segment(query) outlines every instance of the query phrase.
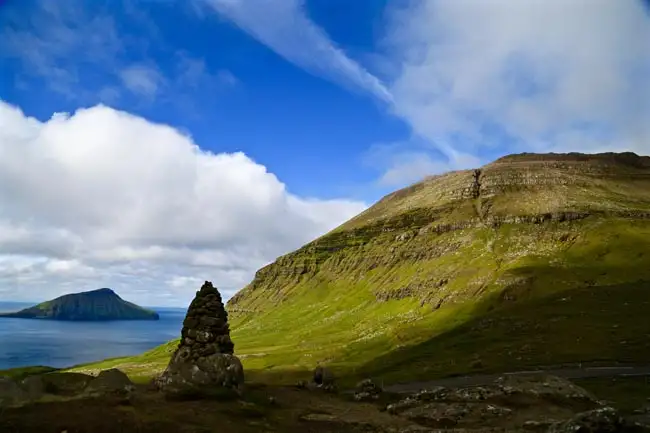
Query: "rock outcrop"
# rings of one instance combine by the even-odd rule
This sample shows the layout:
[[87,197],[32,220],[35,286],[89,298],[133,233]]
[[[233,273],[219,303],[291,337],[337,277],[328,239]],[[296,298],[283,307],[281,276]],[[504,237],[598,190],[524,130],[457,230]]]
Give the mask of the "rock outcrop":
[[488,386],[440,388],[424,390],[387,406],[388,413],[405,418],[422,426],[432,429],[450,429],[467,432],[519,432],[530,431],[564,433],[573,432],[609,433],[620,432],[647,432],[646,427],[624,418],[615,410],[606,406],[587,391],[564,379],[554,376],[536,375],[521,377],[503,377]]
[[135,390],[135,386],[124,372],[114,368],[107,370],[101,371],[88,385],[85,390],[86,393],[90,395],[104,395],[109,394],[121,396],[127,396]]
[[135,389],[135,385],[131,381],[123,372],[117,369],[102,370],[96,377],[80,373],[56,372],[29,376],[20,381],[5,377],[0,377],[0,407],[22,406],[33,403],[52,401],[64,401],[100,397],[119,397],[122,402],[129,398]]
[[383,392],[382,388],[378,385],[371,379],[365,379],[356,384],[354,396],[354,401],[369,401],[378,400]]
[[32,396],[38,396],[43,393],[64,396],[73,396],[78,395],[84,392],[90,383],[94,380],[94,376],[82,373],[64,372],[55,372],[57,373],[36,375],[30,376],[22,380],[20,386],[29,392]]
[[566,421],[556,423],[550,426],[547,433],[579,433],[583,432],[588,433],[647,433],[650,429],[647,427],[633,422],[621,416],[619,412],[615,409],[610,407],[604,407],[576,414],[575,416]]
[[206,281],[196,295],[189,308],[183,324],[180,343],[163,374],[156,381],[156,386],[171,397],[200,397],[223,394],[223,391],[240,391],[244,381],[244,373],[242,364],[234,354],[234,345],[230,338],[228,316],[219,293],[212,283]]

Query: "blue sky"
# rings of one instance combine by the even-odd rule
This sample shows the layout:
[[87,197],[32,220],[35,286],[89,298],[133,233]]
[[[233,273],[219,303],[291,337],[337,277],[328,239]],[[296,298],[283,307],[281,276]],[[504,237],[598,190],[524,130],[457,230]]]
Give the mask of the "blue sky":
[[625,151],[650,154],[650,84],[650,16],[644,2],[632,0],[491,1],[463,0],[118,0],[112,1],[66,0],[51,2],[5,0],[0,7],[0,198],[5,205],[0,210],[0,300],[37,300],[76,289],[110,286],[134,300],[153,305],[185,304],[203,279],[211,279],[228,296],[245,285],[259,267],[342,223],[387,193],[435,173],[479,166],[505,154],[518,152]]
[[[7,1],[0,16],[1,27],[13,27],[17,33],[28,33],[44,39],[42,57],[52,56],[41,68],[34,68],[29,55],[12,56],[4,60],[0,78],[5,85],[1,95],[5,101],[18,106],[27,114],[46,121],[55,112],[67,112],[101,103],[188,131],[202,148],[216,153],[242,151],[271,170],[297,194],[327,198],[350,194],[362,200],[375,200],[386,188],[375,188],[373,182],[378,174],[377,169],[364,163],[364,153],[375,143],[400,141],[409,135],[408,125],[387,110],[385,104],[365,92],[340,86],[297,67],[203,5],[192,6],[179,1],[105,2],[64,2],[53,14],[42,10],[39,1]],[[319,0],[306,3],[306,12],[353,54],[369,57],[377,48],[377,40],[383,20],[385,1],[351,3],[345,0]],[[47,53],[47,47],[62,44],[55,39],[66,24],[71,35],[70,48],[62,47],[60,55]],[[125,69],[134,64],[132,90],[119,76],[118,68]],[[75,39],[74,31],[85,37],[98,37],[93,43]],[[60,65],[62,77],[53,77],[54,65]]]

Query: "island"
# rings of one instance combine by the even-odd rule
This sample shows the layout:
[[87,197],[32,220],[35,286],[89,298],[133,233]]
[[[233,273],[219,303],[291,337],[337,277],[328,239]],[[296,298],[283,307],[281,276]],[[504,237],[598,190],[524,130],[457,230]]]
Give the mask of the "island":
[[155,311],[149,310],[124,300],[108,287],[101,289],[64,295],[54,299],[16,312],[0,313],[0,317],[9,318],[44,319],[67,321],[104,321],[127,320],[159,320],[159,315]]

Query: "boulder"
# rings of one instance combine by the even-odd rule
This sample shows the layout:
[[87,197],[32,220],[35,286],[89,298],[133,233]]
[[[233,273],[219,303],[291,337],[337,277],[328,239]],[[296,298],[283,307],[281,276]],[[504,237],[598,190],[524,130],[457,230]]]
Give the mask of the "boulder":
[[438,387],[428,390],[424,390],[388,405],[386,409],[390,413],[432,429],[455,429],[455,431],[473,431],[478,426],[495,431],[520,432],[589,433],[627,432],[646,432],[641,426],[623,418],[614,410],[605,406],[587,391],[562,378],[546,375],[508,376],[498,379],[493,384],[484,386]]
[[621,416],[616,409],[609,407],[603,407],[596,409],[580,413],[568,420],[563,422],[557,423],[550,427],[548,433],[644,433],[649,431],[647,428],[627,420]]
[[602,405],[597,398],[584,389],[563,378],[547,375],[536,375],[516,376],[499,377],[493,384],[484,386],[458,387],[438,387],[427,390],[423,390],[410,396],[406,401],[444,401],[477,402],[495,399],[515,401],[523,398],[530,401],[545,401],[551,403],[564,404],[581,411],[592,409]]
[[313,375],[313,381],[316,385],[321,386],[329,386],[334,385],[335,379],[333,373],[329,369],[319,366],[314,369]]
[[357,401],[367,401],[378,400],[382,392],[382,388],[375,383],[372,379],[366,379],[361,381],[357,384],[355,388],[354,399]]
[[500,422],[501,419],[510,417],[514,413],[512,409],[493,404],[481,403],[477,402],[465,403],[456,402],[448,403],[437,402],[419,405],[405,410],[399,415],[424,426],[436,428],[450,428],[459,425],[480,425],[481,423]]
[[39,375],[44,385],[44,391],[49,394],[65,396],[72,396],[81,393],[94,378],[93,376],[81,373],[64,372],[62,373],[56,372]]
[[565,379],[555,376],[543,374],[535,375],[523,375],[519,376],[513,375],[501,377],[495,381],[497,392],[500,392],[507,396],[515,395],[519,394],[556,402],[565,402],[568,404],[591,408],[602,404],[595,396],[584,389]]
[[84,391],[87,394],[99,395],[104,394],[129,395],[136,388],[127,375],[118,369],[112,368],[114,369],[104,370],[99,373],[98,376],[91,380]]
[[244,382],[244,371],[241,362],[234,354],[234,345],[230,338],[228,319],[219,291],[207,280],[197,293],[188,310],[181,333],[181,340],[166,369],[155,382],[158,388],[170,397],[199,398],[203,397],[220,396],[240,393]]

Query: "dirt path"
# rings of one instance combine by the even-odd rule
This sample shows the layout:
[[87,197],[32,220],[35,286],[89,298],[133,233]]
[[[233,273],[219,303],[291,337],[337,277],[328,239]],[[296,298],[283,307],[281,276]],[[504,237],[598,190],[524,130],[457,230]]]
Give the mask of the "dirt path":
[[385,391],[399,393],[413,393],[423,389],[433,388],[439,386],[477,386],[490,384],[499,377],[513,375],[546,374],[553,375],[568,379],[573,379],[599,377],[610,377],[621,376],[625,377],[634,376],[650,376],[650,366],[613,366],[609,367],[595,367],[533,370],[513,372],[497,374],[465,376],[459,377],[453,377],[430,381],[405,383],[385,386]]

